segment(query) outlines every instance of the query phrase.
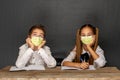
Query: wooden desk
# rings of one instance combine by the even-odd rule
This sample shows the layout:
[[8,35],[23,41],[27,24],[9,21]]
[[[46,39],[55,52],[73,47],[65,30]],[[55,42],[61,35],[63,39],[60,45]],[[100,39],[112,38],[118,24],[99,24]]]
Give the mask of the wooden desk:
[[53,69],[47,69],[44,71],[25,71],[13,72],[9,72],[9,70],[10,66],[9,66],[7,67],[6,67],[0,70],[0,80],[120,80],[120,71],[115,67],[106,67],[95,70],[79,70],[81,71],[77,70],[60,70],[60,67],[57,67]]

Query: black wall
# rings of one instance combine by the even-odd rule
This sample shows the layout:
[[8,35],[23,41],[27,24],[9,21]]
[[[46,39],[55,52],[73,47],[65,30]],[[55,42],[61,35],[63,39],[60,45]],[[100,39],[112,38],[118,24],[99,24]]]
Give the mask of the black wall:
[[120,58],[120,37],[119,39],[120,31],[120,0],[0,0],[0,68],[1,68],[8,65],[14,65],[15,62],[18,55],[18,49],[21,45],[25,43],[25,39],[27,36],[28,29],[33,25],[36,24],[40,24],[40,23],[46,26],[47,36],[47,44],[51,49],[55,58],[65,58],[68,54],[70,50],[74,47],[75,43],[75,38],[76,30],[82,25],[86,23],[88,23],[92,24],[100,29],[99,42],[99,44],[105,52],[105,56],[107,60],[108,61],[107,66],[115,66],[119,68],[120,68],[120,62],[119,64]]

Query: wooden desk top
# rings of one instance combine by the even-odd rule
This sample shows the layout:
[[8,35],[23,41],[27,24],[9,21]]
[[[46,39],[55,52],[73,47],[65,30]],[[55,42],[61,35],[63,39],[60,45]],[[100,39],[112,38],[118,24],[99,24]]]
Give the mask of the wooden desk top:
[[[40,78],[40,79],[41,80],[41,78],[49,78],[45,80],[51,79],[54,80],[55,80],[59,78],[59,79],[66,80],[70,80],[68,79],[73,80],[71,79],[75,80],[72,78],[78,78],[78,80],[81,80],[79,79],[83,80],[83,78],[89,80],[93,80],[95,79],[100,80],[98,79],[103,80],[120,80],[120,71],[115,67],[108,67],[100,68],[96,70],[61,70],[60,67],[52,68],[54,69],[49,69],[38,71],[23,71],[13,72],[9,72],[9,70],[10,66],[6,67],[0,70],[0,80],[4,79],[11,80],[12,77],[12,80],[15,79],[15,80],[18,79],[25,78],[22,80],[26,80],[24,79],[28,80],[28,79],[32,80],[32,79],[34,80],[36,80]],[[33,78],[31,79],[29,78]]]

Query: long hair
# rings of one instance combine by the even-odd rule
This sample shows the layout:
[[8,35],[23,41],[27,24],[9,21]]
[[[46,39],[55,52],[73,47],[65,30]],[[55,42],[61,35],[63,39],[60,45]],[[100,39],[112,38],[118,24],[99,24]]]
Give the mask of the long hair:
[[[98,45],[98,28],[96,27],[94,27],[90,24],[86,24],[84,25],[79,29],[77,30],[76,37],[76,55],[75,62],[80,62],[80,57],[82,53],[83,49],[82,45],[83,47],[83,43],[81,42],[81,38],[80,35],[81,37],[80,33],[81,35],[81,30],[86,27],[89,27],[91,29],[95,36],[95,42],[92,48],[93,48],[93,49],[95,52]],[[93,64],[93,59],[90,55],[89,63],[92,64]]]

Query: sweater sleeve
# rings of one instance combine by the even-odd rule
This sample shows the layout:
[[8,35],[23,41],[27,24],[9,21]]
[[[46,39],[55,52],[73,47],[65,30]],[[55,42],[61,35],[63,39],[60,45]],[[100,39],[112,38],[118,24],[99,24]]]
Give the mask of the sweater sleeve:
[[99,56],[100,57],[95,60],[94,61],[94,66],[98,68],[101,67],[105,66],[106,62],[104,55],[104,51],[98,46],[97,50],[96,51],[96,52]]
[[62,66],[64,61],[70,61],[71,62],[75,59],[76,53],[75,51],[71,51],[69,55],[62,61],[61,66]]
[[38,51],[42,58],[49,68],[55,67],[56,65],[56,61],[51,54],[50,48],[46,46],[44,48],[40,48],[39,51]]
[[15,65],[19,68],[25,67],[32,55],[33,51],[31,48],[26,48],[26,45],[24,45],[20,47],[19,50],[19,55],[16,61]]

